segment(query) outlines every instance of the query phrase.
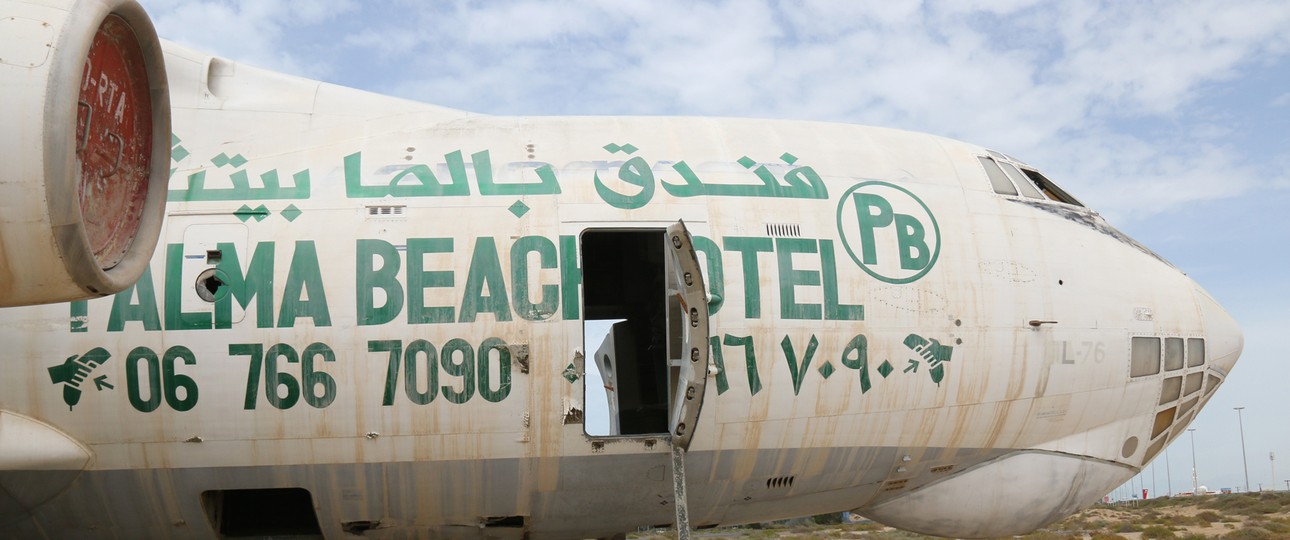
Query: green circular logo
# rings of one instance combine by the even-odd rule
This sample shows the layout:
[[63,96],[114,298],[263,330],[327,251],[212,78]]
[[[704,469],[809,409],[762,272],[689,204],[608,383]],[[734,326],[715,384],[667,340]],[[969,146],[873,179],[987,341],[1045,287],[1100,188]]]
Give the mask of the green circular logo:
[[837,222],[839,234],[846,251],[859,267],[873,277],[884,282],[896,284],[911,283],[926,275],[936,262],[939,255],[941,241],[938,224],[930,209],[920,199],[907,189],[883,181],[867,181],[855,185],[846,191],[838,201]]

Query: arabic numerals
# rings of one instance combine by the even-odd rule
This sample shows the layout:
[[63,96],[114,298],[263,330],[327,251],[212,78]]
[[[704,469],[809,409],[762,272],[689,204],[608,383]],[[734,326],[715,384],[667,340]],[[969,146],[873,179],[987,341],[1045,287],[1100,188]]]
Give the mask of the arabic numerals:
[[[432,402],[438,394],[439,387],[438,382],[439,378],[438,355],[434,346],[425,340],[418,339],[409,343],[403,358],[405,373],[404,388],[406,397],[414,403],[422,405]],[[418,372],[423,372],[425,391],[420,391],[418,387],[421,383]],[[386,405],[392,404],[392,396],[389,401]],[[425,369],[418,369],[421,365]]]
[[259,344],[230,344],[228,348],[229,356],[249,356],[250,364],[245,393],[244,410],[254,410],[257,402],[259,382],[263,361],[263,346]]
[[[295,406],[303,395],[305,403],[315,408],[328,407],[336,398],[337,387],[335,379],[329,374],[317,369],[320,358],[323,363],[336,361],[335,353],[330,347],[322,343],[313,343],[306,347],[302,356],[289,344],[279,343],[266,348],[260,344],[229,344],[230,356],[247,356],[250,360],[244,400],[244,410],[255,410],[258,404],[258,393],[262,380],[265,398],[271,406],[281,410],[289,409]],[[280,370],[290,364],[300,364],[301,374],[298,380],[291,372]]]
[[474,349],[468,342],[459,338],[455,338],[448,341],[443,348],[441,358],[443,369],[447,375],[461,378],[462,385],[460,389],[448,384],[441,386],[445,398],[452,403],[459,404],[467,403],[474,395],[476,387]]
[[387,353],[386,374],[382,405],[390,407],[394,404],[400,369],[404,372],[402,388],[406,399],[417,405],[428,405],[441,395],[452,404],[465,404],[477,393],[487,401],[497,403],[509,396],[511,389],[512,371],[510,350],[503,339],[493,337],[483,341],[477,349],[468,342],[458,338],[450,340],[439,350],[430,342],[420,339],[409,342],[405,348],[401,340],[373,340],[368,342],[368,352]]
[[[335,362],[336,358],[333,349],[322,343],[314,343],[305,348],[302,358],[302,370],[301,381],[304,388],[303,395],[306,403],[316,408],[325,408],[335,400],[337,386],[335,380],[329,373],[314,370],[315,360],[320,358],[325,362]],[[320,386],[322,390],[320,394],[316,393]]]
[[858,371],[862,394],[868,392],[872,387],[869,371],[868,346],[866,335],[858,334],[851,339],[846,346],[839,361],[846,367]]
[[[282,410],[288,409],[295,405],[299,398],[299,383],[291,374],[278,371],[278,361],[281,357],[288,363],[299,363],[299,358],[295,349],[288,345],[280,343],[269,348],[265,355],[264,364],[264,384],[265,396],[271,405]],[[279,389],[286,387],[286,396],[279,394]]]
[[[502,401],[509,395],[511,387],[511,366],[510,349],[502,339],[493,337],[487,339],[481,344],[478,354],[479,393],[485,400],[495,403]],[[495,353],[497,357],[498,375],[498,384],[496,388],[491,385],[492,358]]]
[[[126,364],[127,394],[131,405],[138,411],[147,413],[157,410],[163,401],[174,410],[182,412],[190,410],[198,403],[198,388],[195,380],[188,376],[176,372],[176,362],[181,360],[184,365],[196,365],[196,359],[191,350],[183,346],[175,346],[167,349],[160,358],[151,348],[141,346],[134,349],[127,355]],[[147,387],[147,399],[143,397],[145,382]]]
[[[402,349],[402,342],[397,340],[372,340],[368,342],[368,352],[388,352],[388,360],[382,404],[384,406],[392,406],[394,399],[394,389],[398,376],[399,363]],[[412,374],[408,378],[415,378]],[[410,374],[413,370],[408,370]]]
[[[160,386],[160,369],[159,360],[155,352],[146,347],[137,347],[128,354],[126,361],[126,370],[128,397],[131,404],[138,411],[147,413],[155,410],[159,407],[162,400],[162,394]],[[147,373],[146,378],[149,389],[148,398],[144,399],[141,394],[141,383],[139,375],[140,362],[143,363]]]
[[[198,391],[196,383],[191,377],[175,372],[175,360],[181,360],[186,365],[192,365],[196,364],[196,358],[189,348],[181,346],[175,346],[167,350],[161,360],[161,371],[165,400],[167,404],[177,411],[187,411],[192,409],[196,404],[198,397]],[[183,389],[183,398],[180,397],[179,389]]]

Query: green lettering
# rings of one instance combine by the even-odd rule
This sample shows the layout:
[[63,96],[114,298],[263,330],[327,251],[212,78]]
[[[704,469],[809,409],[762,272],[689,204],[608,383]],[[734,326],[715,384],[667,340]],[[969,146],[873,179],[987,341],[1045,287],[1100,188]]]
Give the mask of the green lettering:
[[[406,397],[415,404],[422,405],[431,403],[439,393],[438,373],[439,369],[439,358],[434,345],[425,340],[418,339],[409,343],[404,355],[404,369],[405,373],[404,388]],[[418,389],[420,379],[418,365],[425,367],[426,390],[423,392]],[[418,356],[426,358],[423,364],[418,362]]]
[[[862,260],[865,265],[876,264],[876,249],[874,233],[874,229],[886,227],[893,222],[893,210],[888,201],[879,195],[860,193],[854,193],[853,198],[856,209],[862,247]],[[870,212],[877,209],[877,213]]]
[[244,400],[244,410],[251,410],[256,409],[260,381],[264,356],[264,349],[262,344],[229,344],[227,353],[231,356],[237,356],[241,355],[248,356],[250,361],[249,365],[247,382],[245,387]]
[[232,328],[232,303],[234,298],[244,311],[253,298],[257,298],[256,323],[258,328],[273,328],[273,282],[275,247],[274,242],[261,242],[257,244],[244,275],[234,244],[219,242],[218,247],[222,254],[222,260],[216,267],[222,274],[224,286],[229,288],[229,294],[225,294],[217,298],[215,304],[215,328]]
[[858,370],[862,393],[867,393],[871,388],[871,383],[868,370],[867,339],[862,333],[852,338],[845,347],[840,360],[843,366]]
[[[400,257],[395,247],[386,241],[373,239],[359,239],[356,243],[356,275],[355,280],[357,319],[358,325],[378,325],[390,322],[402,311],[404,299],[404,291],[398,280],[398,274],[400,267]],[[384,305],[377,307],[375,303],[375,289],[381,289],[385,297]],[[379,268],[375,265],[379,258],[380,264]]]
[[860,304],[853,305],[840,303],[835,252],[832,240],[819,240],[819,246],[823,279],[824,307],[824,315],[827,320],[849,320],[860,321],[864,320],[864,306]]
[[[300,396],[300,389],[299,382],[290,374],[279,370],[278,358],[282,357],[287,363],[299,364],[299,356],[293,347],[284,343],[280,343],[272,346],[266,351],[263,364],[264,374],[264,387],[266,398],[273,407],[282,410],[290,409],[296,404]],[[286,388],[286,396],[281,395],[278,390],[281,386]]]
[[[920,221],[912,216],[901,214],[896,214],[895,219],[897,237],[900,254],[901,268],[907,270],[919,270],[926,267],[930,258],[930,251],[925,241],[925,230]],[[918,254],[911,254],[911,251]]]
[[[492,337],[487,339],[482,343],[478,352],[478,384],[480,396],[490,402],[497,403],[505,399],[511,391],[511,358],[510,349],[501,338]],[[496,387],[492,386],[491,376],[492,370],[491,365],[494,351],[496,352],[498,363],[498,383]]]
[[796,302],[795,286],[817,286],[821,283],[819,271],[794,269],[792,259],[793,253],[816,253],[816,241],[807,239],[793,238],[776,238],[775,242],[778,266],[781,314],[782,319],[797,319],[818,320],[823,317],[820,304],[800,304]]
[[718,395],[724,394],[729,388],[728,380],[724,364],[721,338],[717,336],[713,336],[709,338],[711,354],[712,359],[718,371],[715,376]]
[[567,320],[578,320],[580,316],[580,301],[579,292],[582,281],[582,276],[577,247],[577,236],[560,236],[560,268],[562,296],[562,319]]
[[740,253],[742,262],[745,299],[745,318],[750,319],[760,318],[760,301],[758,257],[758,253],[773,251],[774,247],[771,239],[762,237],[725,237],[723,246],[726,251],[736,251]]
[[384,387],[382,406],[393,406],[395,388],[398,378],[399,367],[402,356],[402,342],[398,340],[368,340],[368,352],[388,352],[387,370]]
[[749,383],[750,395],[756,395],[762,388],[756,362],[756,357],[753,339],[751,336],[742,336],[738,337],[728,334],[724,334],[723,344],[727,346],[742,346],[744,349],[744,356],[748,381]]
[[547,319],[556,313],[559,301],[559,286],[551,284],[540,285],[540,300],[535,305],[531,300],[531,292],[529,276],[529,253],[539,254],[539,268],[552,269],[557,267],[557,250],[555,244],[549,239],[539,236],[526,236],[517,240],[511,247],[511,268],[513,292],[513,301],[516,311],[522,319],[535,321]]
[[409,238],[407,242],[407,292],[408,324],[443,323],[450,323],[454,321],[455,308],[451,306],[425,306],[425,288],[453,287],[455,283],[454,273],[450,270],[424,271],[424,255],[434,253],[453,253],[453,238]]
[[[335,353],[329,346],[320,342],[315,342],[306,347],[301,356],[301,373],[300,382],[303,399],[311,406],[317,408],[324,408],[328,406],[335,400],[337,389],[336,380],[329,374],[315,369],[315,361],[320,359],[324,362],[335,362],[336,358]],[[321,395],[315,390],[322,389]]]
[[696,251],[703,254],[706,264],[707,290],[710,300],[708,304],[708,312],[710,316],[718,313],[724,302],[724,276],[722,259],[720,250],[714,241],[702,236],[692,236],[692,242]]
[[320,272],[315,244],[311,241],[297,241],[291,264],[288,273],[279,314],[278,328],[294,327],[296,319],[302,317],[312,318],[315,327],[330,327],[330,317]]
[[790,369],[790,373],[794,387],[794,394],[798,395],[806,372],[810,364],[814,354],[818,346],[818,341],[815,335],[811,336],[806,349],[799,364],[790,337],[786,335],[781,342],[781,347],[785,354]]
[[[155,352],[148,348],[140,346],[135,348],[127,355],[126,365],[127,392],[130,403],[136,410],[146,413],[154,411],[159,407],[162,400],[160,362]],[[142,396],[142,384],[139,378],[139,364],[142,360],[145,364],[149,396],[146,400]]]
[[[462,386],[460,390],[449,385],[443,385],[441,389],[445,398],[450,402],[456,404],[464,404],[473,397],[476,385],[475,370],[476,361],[473,347],[463,339],[455,338],[447,342],[443,347],[440,358],[445,374],[449,376],[460,377],[462,381]],[[460,361],[456,361],[459,357]]]
[[[153,331],[162,330],[159,317],[150,267],[146,267],[137,282],[114,295],[113,302],[107,328],[108,332],[119,332],[123,330],[126,322],[133,321],[141,322],[145,331]],[[132,299],[137,291],[138,303],[133,303]]]
[[[166,350],[161,359],[161,379],[164,386],[164,396],[166,403],[179,412],[189,411],[196,405],[199,395],[197,384],[191,377],[175,372],[175,360],[180,360],[186,365],[196,365],[196,357],[189,348],[182,346],[175,346]],[[179,398],[179,389],[183,389],[183,397]]]
[[[511,316],[509,302],[501,269],[497,254],[495,240],[490,237],[481,237],[477,239],[470,266],[458,322],[474,322],[480,312],[492,312],[497,321],[511,321]],[[489,294],[484,296],[485,287]]]

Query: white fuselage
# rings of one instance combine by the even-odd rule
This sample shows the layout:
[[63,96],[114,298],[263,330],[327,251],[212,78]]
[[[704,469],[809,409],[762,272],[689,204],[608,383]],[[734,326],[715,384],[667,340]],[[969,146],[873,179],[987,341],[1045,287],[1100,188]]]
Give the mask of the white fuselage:
[[[306,489],[325,537],[359,529],[378,537],[476,536],[590,537],[672,522],[668,429],[601,437],[586,434],[586,417],[605,392],[584,385],[599,343],[584,344],[584,321],[635,313],[648,244],[617,240],[682,221],[693,236],[709,297],[709,377],[686,460],[690,521],[697,527],[854,509],[900,527],[941,534],[981,536],[1020,533],[1091,503],[1138,471],[1187,424],[1236,362],[1242,339],[1232,319],[1189,278],[1076,204],[995,193],[982,166],[985,148],[924,134],[826,123],[690,118],[510,118],[470,115],[271,74],[175,47],[167,57],[174,108],[174,159],[166,221],[149,275],[113,298],[0,312],[4,370],[0,425],[64,435],[65,457],[0,473],[9,500],[0,506],[0,536],[211,538],[221,526],[215,496],[237,489]],[[654,426],[666,416],[667,370],[641,362],[635,383],[619,377],[614,389],[623,425]],[[24,442],[12,428],[0,431],[0,448],[20,457],[40,453]],[[98,349],[98,361],[75,382],[56,370]],[[601,235],[590,258],[588,233]]]

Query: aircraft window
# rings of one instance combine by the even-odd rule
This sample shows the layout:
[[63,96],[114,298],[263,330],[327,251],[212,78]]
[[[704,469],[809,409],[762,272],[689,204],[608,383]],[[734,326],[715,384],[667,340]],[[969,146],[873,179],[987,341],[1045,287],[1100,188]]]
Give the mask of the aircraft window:
[[1199,391],[1202,387],[1203,373],[1198,372],[1187,375],[1184,387],[1184,395],[1187,396]]
[[1018,193],[1012,183],[998,166],[994,160],[984,157],[978,157],[983,166],[991,183],[993,189],[996,193],[1004,195],[1017,195]]
[[1160,339],[1153,337],[1133,337],[1131,344],[1131,377],[1136,377],[1160,373]]
[[225,284],[221,279],[217,270],[213,268],[209,268],[199,275],[195,284],[195,289],[200,299],[206,302],[214,302],[218,299],[222,298],[222,293],[226,294],[227,290],[221,290]]
[[1172,424],[1176,414],[1176,408],[1170,408],[1159,412],[1156,416],[1152,433],[1152,438],[1156,437],[1168,429],[1171,424]]
[[1198,402],[1200,398],[1193,398],[1179,407],[1180,414],[1184,414],[1190,411]]
[[1222,378],[1210,373],[1207,378],[1205,385],[1205,393],[1208,394],[1212,393],[1222,382]]
[[1173,371],[1183,368],[1183,340],[1180,338],[1166,338],[1164,352],[1164,366],[1167,371]]
[[1163,405],[1176,400],[1181,396],[1182,381],[1182,377],[1171,377],[1164,380],[1160,399],[1157,405]]
[[1082,207],[1085,205],[1056,185],[1037,171],[1030,169],[1022,169],[1025,173],[1043,193],[1048,198],[1055,201]]
[[1196,338],[1187,339],[1188,367],[1195,367],[1203,365],[1205,360],[1205,344],[1204,339]]
[[1029,198],[1040,199],[1046,198],[1030,182],[1024,174],[1010,163],[1002,162],[998,164],[1008,175],[1023,195]]
[[1145,454],[1142,462],[1144,466],[1148,463],[1162,450],[1168,439],[1167,438],[1163,438],[1158,440],[1149,447]]

